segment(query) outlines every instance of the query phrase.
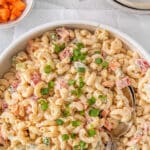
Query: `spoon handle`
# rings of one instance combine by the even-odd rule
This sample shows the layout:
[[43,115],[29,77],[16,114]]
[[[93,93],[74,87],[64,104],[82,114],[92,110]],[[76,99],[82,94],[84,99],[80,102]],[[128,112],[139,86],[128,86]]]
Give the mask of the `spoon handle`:
[[106,150],[117,150],[117,146],[116,141],[115,141],[112,139],[107,143]]
[[112,150],[117,150],[117,145],[115,141],[113,141],[112,144]]
[[128,86],[129,89],[131,93],[132,99],[132,106],[135,111],[136,108],[136,99],[134,90],[132,86]]

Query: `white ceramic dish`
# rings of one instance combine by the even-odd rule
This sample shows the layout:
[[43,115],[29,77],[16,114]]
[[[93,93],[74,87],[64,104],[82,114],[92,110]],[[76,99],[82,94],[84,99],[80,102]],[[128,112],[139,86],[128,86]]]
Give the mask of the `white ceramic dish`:
[[8,22],[6,23],[0,23],[0,29],[3,29],[12,27],[16,25],[21,21],[30,13],[32,9],[34,4],[34,0],[25,0],[26,4],[26,7],[23,13],[22,14],[17,20]]
[[114,35],[118,37],[132,50],[136,51],[143,57],[148,61],[150,62],[150,55],[135,41],[126,34],[121,32],[118,30],[106,25],[104,25],[97,23],[85,21],[63,21],[59,22],[55,22],[42,25],[31,30],[22,36],[17,40],[11,44],[8,48],[4,50],[2,54],[0,56],[0,76],[9,69],[11,62],[11,57],[21,50],[24,50],[26,46],[29,39],[33,39],[33,38],[42,34],[43,32],[54,29],[54,28],[62,26],[73,28],[82,28],[91,30],[91,31],[97,28],[98,27],[103,28],[109,31]]
[[111,5],[121,10],[122,11],[124,11],[129,13],[144,14],[150,14],[150,6],[149,8],[150,3],[149,2],[145,2],[143,1],[139,2],[128,0],[124,1],[126,0],[117,0],[119,1],[115,0],[107,0]]

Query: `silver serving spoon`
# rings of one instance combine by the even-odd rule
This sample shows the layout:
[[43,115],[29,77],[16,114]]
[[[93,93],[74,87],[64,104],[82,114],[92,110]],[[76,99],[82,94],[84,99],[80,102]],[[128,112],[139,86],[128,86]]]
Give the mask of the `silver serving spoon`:
[[[117,146],[116,142],[118,139],[120,137],[126,134],[129,130],[132,124],[132,123],[128,124],[123,122],[120,122],[116,128],[110,131],[109,131],[105,128],[104,128],[106,132],[107,132],[110,137],[110,141],[107,143],[106,150],[117,150]],[[128,99],[129,99],[129,103],[132,107],[133,109],[133,113],[132,118],[133,116],[133,121],[134,123],[135,118],[136,102],[135,93],[134,95],[134,90],[131,86],[127,86],[129,87],[123,89],[123,91]]]
[[132,124],[127,124],[123,122],[122,122],[120,123],[119,123],[117,127],[114,129],[110,131],[109,132],[106,128],[105,130],[108,134],[110,137],[110,139],[108,143],[107,142],[106,150],[117,150],[117,146],[116,142],[119,138],[120,137],[124,135],[128,132],[131,127]]
[[131,107],[132,107],[135,112],[136,108],[136,99],[134,90],[132,86],[129,86],[125,88],[124,87],[123,91],[126,96],[129,100],[129,103]]

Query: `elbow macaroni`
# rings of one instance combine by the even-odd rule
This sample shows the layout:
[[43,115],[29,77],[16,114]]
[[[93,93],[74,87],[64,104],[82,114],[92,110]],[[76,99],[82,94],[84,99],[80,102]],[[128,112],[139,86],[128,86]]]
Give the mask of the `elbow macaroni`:
[[[145,72],[140,71],[146,66],[137,66],[136,60],[141,58],[138,54],[127,48],[123,41],[111,35],[108,31],[101,29],[97,29],[93,32],[83,29],[75,29],[57,28],[56,30],[46,32],[41,36],[29,41],[26,51],[19,52],[12,60],[12,65],[9,72],[5,73],[0,80],[0,143],[0,149],[15,150],[71,150],[75,149],[100,150],[105,150],[110,137],[103,129],[104,126],[110,130],[116,126],[120,122],[130,123],[131,127],[128,133],[118,139],[117,144],[119,150],[150,150],[150,126],[149,122],[150,114],[150,68]],[[123,90],[117,87],[117,82],[126,76],[129,78],[131,86],[134,87],[137,101],[137,109],[135,123],[132,125],[132,110],[128,99]]]

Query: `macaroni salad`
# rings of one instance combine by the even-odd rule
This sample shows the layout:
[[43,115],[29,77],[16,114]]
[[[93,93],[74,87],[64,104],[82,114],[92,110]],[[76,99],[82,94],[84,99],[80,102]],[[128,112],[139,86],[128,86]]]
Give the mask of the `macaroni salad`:
[[104,128],[110,131],[116,127],[121,122],[132,123],[132,108],[129,103],[129,100],[123,91],[124,87],[133,86],[137,102],[136,117],[129,130],[125,135],[119,138],[117,142],[118,150],[150,150],[150,71],[148,62],[139,56],[136,51],[131,51],[122,41],[104,29],[97,29],[93,32],[83,29],[73,29],[61,27],[52,31],[48,31],[41,36],[29,41],[26,50],[20,52],[12,58],[12,65],[8,72],[4,74],[0,81],[0,145],[0,149],[11,150],[105,150],[110,138]]

